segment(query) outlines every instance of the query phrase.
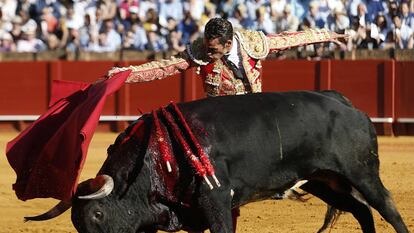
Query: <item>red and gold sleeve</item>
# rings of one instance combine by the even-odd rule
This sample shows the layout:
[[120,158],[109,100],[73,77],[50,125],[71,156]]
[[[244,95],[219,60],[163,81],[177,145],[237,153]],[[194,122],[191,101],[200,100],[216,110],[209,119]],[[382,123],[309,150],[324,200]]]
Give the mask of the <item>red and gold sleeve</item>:
[[269,48],[269,52],[275,52],[295,47],[301,46],[318,43],[329,42],[338,42],[339,39],[346,38],[347,36],[328,31],[324,29],[318,30],[310,29],[310,30],[295,32],[283,32],[279,34],[270,34],[266,36]]
[[114,67],[109,71],[107,76],[110,77],[116,73],[127,70],[131,70],[130,74],[125,82],[128,83],[143,82],[152,81],[158,79],[163,79],[167,77],[172,75],[177,74],[189,68],[191,64],[191,62],[187,60],[180,55],[171,57],[170,59],[165,59],[157,61],[148,62],[141,65],[136,66],[120,67]]

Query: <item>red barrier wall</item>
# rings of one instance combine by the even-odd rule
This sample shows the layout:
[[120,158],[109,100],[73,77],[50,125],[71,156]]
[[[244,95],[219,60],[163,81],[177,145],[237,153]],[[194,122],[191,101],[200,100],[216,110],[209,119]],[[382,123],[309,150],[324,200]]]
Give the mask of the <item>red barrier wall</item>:
[[[414,124],[398,122],[400,118],[414,118],[414,78],[414,62],[396,62],[392,60],[351,61],[333,60],[315,61],[293,60],[269,60],[263,62],[263,91],[315,90],[333,89],[342,93],[351,100],[356,107],[368,113],[370,117],[389,118],[395,119],[396,123],[394,124],[397,134],[414,134]],[[51,80],[66,80],[92,82],[101,77],[113,66],[139,65],[143,62],[127,63],[116,63],[108,61],[82,62],[54,61],[52,62],[6,62],[0,63],[0,67],[2,71],[0,78],[2,85],[0,85],[0,115],[37,115],[42,113],[46,110],[50,93]],[[145,83],[125,85],[119,92],[109,98],[104,109],[104,115],[139,115],[140,111],[146,112],[164,105],[171,101],[189,101],[204,97],[202,83],[195,73],[195,68],[181,74],[161,80]]]
[[407,118],[414,118],[414,93],[413,95],[414,89],[414,62],[406,62],[402,63],[398,63],[396,70],[396,76],[397,82],[396,89],[397,93],[396,104],[396,113],[398,117]]
[[386,76],[385,73],[385,61],[331,61],[331,80],[330,89],[336,90],[340,92],[350,99],[351,99],[354,106],[365,111],[372,117],[391,117],[391,112],[388,112],[389,116],[386,116],[384,107],[385,93],[385,88],[392,88],[385,83],[391,83],[392,76]]
[[[103,61],[85,62],[60,61],[56,62],[51,62],[50,68],[51,80],[66,80],[91,83],[95,81],[99,78],[104,76],[111,67],[115,66],[114,62],[108,61],[107,62]],[[115,99],[113,95],[107,99],[103,112],[104,115],[114,114],[115,104]]]
[[395,113],[397,120],[395,126],[395,130],[396,134],[405,134],[414,135],[414,71],[414,62],[398,62],[395,68],[395,77],[396,81],[395,88]]
[[45,62],[1,62],[0,65],[1,74],[0,79],[1,83],[0,88],[0,115],[17,114],[23,114],[27,115],[43,113],[47,106],[47,102],[49,98],[50,83],[49,82],[49,63]]
[[263,61],[263,91],[278,91],[301,90],[315,90],[319,89],[318,66],[319,66],[318,62],[312,61],[290,60],[283,61],[283,60],[278,61],[276,60],[272,60],[268,61]]

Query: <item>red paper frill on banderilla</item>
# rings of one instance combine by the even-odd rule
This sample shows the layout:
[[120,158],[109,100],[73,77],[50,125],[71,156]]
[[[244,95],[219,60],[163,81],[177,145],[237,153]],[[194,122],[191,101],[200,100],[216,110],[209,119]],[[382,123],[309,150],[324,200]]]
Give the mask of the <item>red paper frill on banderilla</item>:
[[17,175],[17,179],[13,187],[18,198],[22,200],[37,198],[55,198],[61,200],[70,200],[76,191],[78,179],[86,158],[88,147],[97,125],[107,96],[112,94],[123,85],[130,72],[126,71],[116,74],[111,78],[95,84],[91,84],[61,81],[54,81],[50,106],[46,112],[28,128],[7,144],[6,152],[7,158]]
[[[220,183],[215,175],[214,169],[210,161],[179,108],[175,103],[171,103],[170,108],[162,108],[157,112],[152,112],[153,124],[153,130],[151,136],[150,145],[158,145],[152,149],[157,161],[158,173],[164,181],[166,188],[165,192],[168,196],[173,197],[174,176],[176,178],[176,163],[171,145],[171,140],[173,137],[181,148],[187,161],[194,171],[196,175],[204,179],[210,188],[213,189],[213,186],[207,177],[207,175],[212,176],[218,187],[220,187]],[[158,114],[159,114],[165,119],[164,124],[161,124]],[[167,128],[170,128],[171,135],[169,135]],[[159,169],[163,167],[165,169]]]

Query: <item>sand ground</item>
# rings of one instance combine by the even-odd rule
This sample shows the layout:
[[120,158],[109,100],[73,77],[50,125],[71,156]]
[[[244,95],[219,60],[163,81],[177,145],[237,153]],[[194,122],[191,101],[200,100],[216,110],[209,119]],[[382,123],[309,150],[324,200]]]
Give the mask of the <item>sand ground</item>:
[[[290,201],[267,201],[250,204],[241,208],[241,215],[239,219],[238,232],[282,233],[289,232],[307,233],[316,232],[323,220],[326,206],[316,198],[311,198],[311,200],[305,203]],[[4,154],[6,142],[15,137],[16,133],[0,133],[0,150],[3,154],[0,158],[0,233],[31,232],[41,233],[52,232],[63,233],[76,232],[70,220],[70,211],[55,219],[44,222],[34,222],[24,223],[22,217],[42,213],[58,202],[52,199],[41,199],[24,202],[17,199],[11,187],[15,180],[15,174],[9,165]],[[401,137],[397,138],[385,137],[379,137],[381,168],[381,177],[385,185],[392,193],[398,208],[411,232],[414,232],[414,137]],[[92,141],[87,161],[82,176],[82,180],[93,177],[98,170],[106,156],[106,149],[114,140],[117,134],[107,133],[97,133]],[[351,214],[342,215],[330,233],[346,233],[361,232],[358,224]],[[377,232],[394,232],[390,225],[379,216],[374,210]]]

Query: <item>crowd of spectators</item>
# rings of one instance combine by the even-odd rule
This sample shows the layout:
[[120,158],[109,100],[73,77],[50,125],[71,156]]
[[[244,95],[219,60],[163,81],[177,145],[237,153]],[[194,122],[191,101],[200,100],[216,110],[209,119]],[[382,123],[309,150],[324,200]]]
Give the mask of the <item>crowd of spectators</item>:
[[347,46],[348,50],[360,48],[372,49],[383,48],[413,49],[414,15],[414,0],[220,0],[60,0],[0,0],[0,51],[35,52],[47,50],[54,50],[107,52],[125,49],[156,52],[169,50],[182,51],[186,44],[202,35],[205,23],[212,17],[224,17],[231,21],[235,29],[242,28],[262,31],[266,34],[302,30],[310,28],[325,28],[329,30],[350,35]]

